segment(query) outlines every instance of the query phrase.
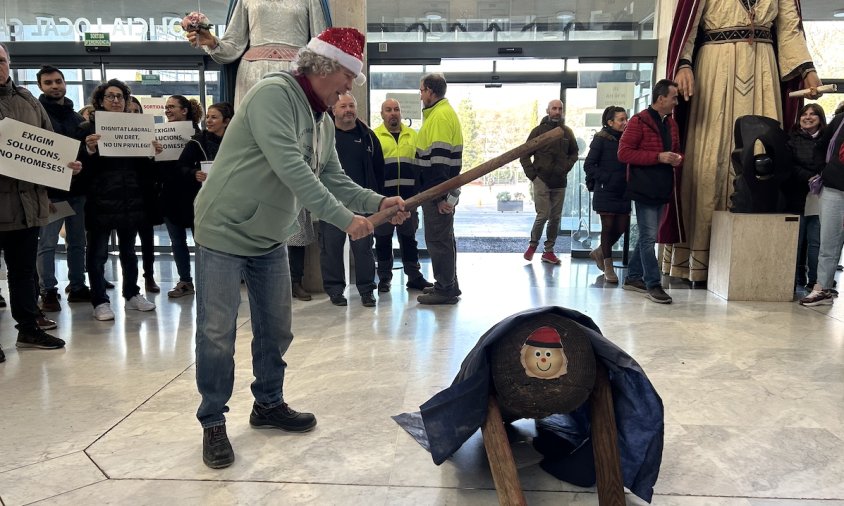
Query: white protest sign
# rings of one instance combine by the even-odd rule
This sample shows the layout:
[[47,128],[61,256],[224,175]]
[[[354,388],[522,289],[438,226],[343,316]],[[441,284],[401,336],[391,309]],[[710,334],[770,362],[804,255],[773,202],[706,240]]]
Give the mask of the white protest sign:
[[176,121],[172,122],[155,124],[156,134],[156,138],[162,145],[163,151],[155,157],[156,161],[178,160],[186,144],[196,132],[191,121]]
[[0,121],[0,174],[17,179],[68,191],[71,182],[72,170],[66,166],[76,159],[80,141],[9,118],[5,118]]
[[98,142],[98,150],[101,156],[142,157],[154,156],[154,150],[152,143],[155,137],[155,130],[154,117],[150,115],[96,111],[96,133],[102,136]]
[[152,114],[150,115],[165,117],[165,110],[166,98],[160,97],[155,97],[140,95],[134,95],[141,103],[144,114]]

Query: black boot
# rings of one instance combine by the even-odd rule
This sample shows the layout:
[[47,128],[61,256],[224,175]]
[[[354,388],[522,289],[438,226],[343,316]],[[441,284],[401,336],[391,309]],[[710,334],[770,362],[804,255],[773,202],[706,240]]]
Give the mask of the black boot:
[[209,467],[213,469],[218,469],[228,467],[234,462],[235,458],[232,447],[227,436],[225,425],[219,425],[203,429],[203,462]]

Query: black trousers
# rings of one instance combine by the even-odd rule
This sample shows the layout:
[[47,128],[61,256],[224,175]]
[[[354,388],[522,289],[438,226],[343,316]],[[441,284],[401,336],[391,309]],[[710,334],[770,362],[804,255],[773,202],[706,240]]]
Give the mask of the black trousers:
[[[92,294],[91,302],[94,307],[103,303],[110,302],[105,286],[104,268],[108,257],[108,243],[111,231],[106,229],[88,230],[87,237],[88,246],[86,253],[86,262]],[[141,292],[137,284],[138,276],[138,262],[135,250],[135,240],[138,232],[137,228],[133,227],[121,227],[116,229],[118,240],[119,255],[122,274],[122,295],[127,300]]]
[[36,328],[36,320],[40,314],[37,304],[37,293],[36,260],[40,227],[33,227],[19,230],[0,232],[0,248],[6,261],[9,292],[9,302],[13,319],[17,322],[16,329],[33,332]]
[[377,258],[377,271],[379,280],[388,281],[392,280],[392,270],[394,259],[392,241],[394,231],[397,233],[401,257],[404,271],[410,281],[422,277],[419,261],[418,244],[415,237],[419,222],[418,211],[413,211],[408,219],[400,225],[394,225],[388,222],[378,226],[375,230],[375,246]]
[[[339,228],[320,220],[320,259],[324,290],[330,296],[342,294],[345,289],[345,268],[343,260],[343,248],[348,235]],[[375,280],[375,260],[373,252],[373,236],[370,235],[362,239],[350,241],[350,247],[355,262],[355,283],[360,294],[373,292],[376,287]]]

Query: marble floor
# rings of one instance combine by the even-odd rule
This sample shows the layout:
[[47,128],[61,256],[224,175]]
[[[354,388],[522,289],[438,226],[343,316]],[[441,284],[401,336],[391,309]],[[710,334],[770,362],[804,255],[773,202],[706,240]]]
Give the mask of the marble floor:
[[[592,263],[564,256],[562,265],[526,264],[518,254],[459,254],[458,267],[464,296],[456,306],[423,307],[403,288],[403,275],[397,270],[391,293],[381,295],[376,309],[363,308],[353,287],[348,308],[333,307],[323,294],[311,302],[293,302],[295,340],[287,355],[286,399],[295,409],[313,411],[320,421],[314,432],[299,435],[250,429],[247,421],[251,405],[248,304],[242,303],[239,322],[236,383],[227,426],[238,459],[230,469],[207,469],[201,461],[201,430],[193,415],[199,401],[194,382],[194,298],[168,300],[165,293],[151,296],[159,308],[152,313],[126,312],[118,301],[115,322],[94,322],[89,305],[63,303],[55,333],[69,343],[64,351],[17,350],[10,309],[0,310],[0,342],[8,357],[0,367],[0,503],[5,506],[27,504],[191,504],[484,505],[497,503],[480,436],[476,435],[440,467],[389,416],[413,409],[450,383],[463,358],[484,331],[509,314],[540,305],[563,305],[591,316],[607,336],[642,364],[665,404],[665,450],[653,504],[755,506],[844,505],[844,298],[832,307],[806,308],[794,303],[726,302],[708,291],[672,285],[673,305],[662,306],[614,286],[606,286]],[[516,449],[522,483],[530,504],[597,504],[596,492],[557,481],[540,470],[528,444]],[[175,270],[170,257],[161,256],[156,273],[164,292],[174,284]],[[114,280],[118,270],[113,259],[107,277]],[[628,504],[644,504],[629,494]]]

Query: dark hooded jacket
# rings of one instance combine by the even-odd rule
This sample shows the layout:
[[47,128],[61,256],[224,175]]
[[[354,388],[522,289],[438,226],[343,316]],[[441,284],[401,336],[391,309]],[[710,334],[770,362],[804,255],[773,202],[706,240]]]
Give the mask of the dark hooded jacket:
[[574,167],[578,157],[578,147],[573,131],[562,122],[552,122],[549,117],[545,116],[537,127],[532,130],[528,137],[528,141],[558,127],[564,129],[564,137],[559,141],[544,146],[531,155],[520,158],[520,162],[527,177],[532,181],[537,177],[541,180],[550,188],[565,188],[567,184],[567,174]]

